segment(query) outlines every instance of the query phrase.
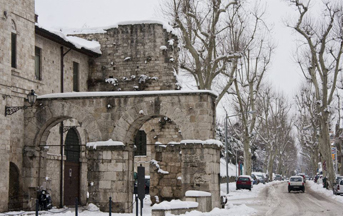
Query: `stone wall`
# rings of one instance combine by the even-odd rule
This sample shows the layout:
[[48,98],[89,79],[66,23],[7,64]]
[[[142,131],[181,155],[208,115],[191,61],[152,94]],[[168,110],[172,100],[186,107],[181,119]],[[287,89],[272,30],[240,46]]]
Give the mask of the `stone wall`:
[[[41,80],[36,80],[41,85],[37,85],[36,91],[40,94],[57,93],[61,92],[61,45],[57,43],[38,35],[35,36],[36,42],[35,46],[41,48]],[[87,81],[89,72],[89,68],[88,64],[89,60],[89,57],[74,50],[72,50],[66,54],[63,59],[64,65],[64,81],[63,83],[64,87],[63,92],[73,92],[73,61],[79,64],[79,92],[87,91]],[[65,53],[69,50],[67,47],[63,47],[63,52]]]
[[[90,91],[116,91],[153,90],[174,90],[178,88],[176,78],[173,72],[177,73],[178,50],[177,46],[178,42],[177,37],[164,29],[162,24],[143,23],[132,25],[119,25],[118,27],[107,29],[105,33],[83,34],[77,34],[76,36],[85,38],[85,39],[98,41],[101,45],[102,56],[94,60],[88,83]],[[117,83],[113,85],[104,81],[108,78],[116,79]],[[147,78],[144,83],[140,78],[144,74]]]
[[212,208],[220,207],[220,151],[221,147],[215,144],[210,145],[206,144],[196,143],[192,144],[182,144],[182,178],[183,194],[188,190],[206,191],[212,193]]
[[[34,70],[33,65],[33,52],[32,48],[34,43],[34,0],[21,1],[17,0],[10,1],[4,0],[0,0],[0,64],[0,93],[2,97],[0,104],[0,113],[5,113],[5,106],[22,106],[24,101],[23,99],[32,85],[30,75]],[[0,119],[1,123],[0,127],[1,131],[0,150],[0,171],[1,175],[0,186],[0,212],[8,210],[9,196],[9,184],[10,162],[12,162],[18,169],[21,179],[22,167],[22,157],[21,157],[23,145],[23,112],[19,111],[16,116],[8,116],[0,115]],[[17,53],[16,58],[17,68],[11,68],[11,32],[17,34]],[[22,189],[23,183],[21,180],[17,189],[20,203],[22,199]],[[21,83],[16,82],[19,78]]]
[[181,152],[181,145],[175,145],[159,146],[157,145],[155,149],[156,153],[155,158],[156,163],[154,162],[150,163],[150,195],[152,204],[161,202],[165,201],[170,201],[173,199],[181,199],[184,195],[182,189],[182,174],[181,165],[182,161]]
[[160,146],[156,146],[156,159],[157,163],[151,163],[150,168],[150,195],[153,204],[167,200],[180,199],[184,197],[186,191],[190,190],[205,191],[212,193],[212,207],[220,207],[220,184],[219,180],[220,170],[220,151],[221,147],[215,144],[188,143],[186,144],[182,144],[170,145],[170,144],[165,147]]
[[89,202],[98,205],[102,211],[109,211],[109,197],[112,197],[113,204],[112,205],[112,211],[120,213],[128,213],[132,212],[133,190],[134,181],[133,174],[133,165],[132,161],[133,157],[133,152],[129,147],[119,146],[108,146],[106,147],[96,147],[96,149],[90,148],[88,150],[88,167],[87,174],[89,197]]

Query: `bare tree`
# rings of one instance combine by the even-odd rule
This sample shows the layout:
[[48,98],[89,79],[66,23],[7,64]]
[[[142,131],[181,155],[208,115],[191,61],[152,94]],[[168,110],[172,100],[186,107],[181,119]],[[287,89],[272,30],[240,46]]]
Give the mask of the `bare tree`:
[[[264,8],[257,2],[254,8],[249,15],[245,14],[236,17],[236,21],[231,20],[232,26],[235,23],[246,28],[244,33],[243,28],[235,32],[241,32],[242,37],[240,45],[242,52],[242,57],[239,61],[238,70],[235,71],[234,87],[228,91],[229,94],[233,94],[236,99],[234,100],[237,104],[237,112],[240,113],[242,124],[242,141],[244,145],[244,159],[245,173],[250,175],[252,170],[251,167],[251,150],[252,138],[251,134],[256,126],[256,119],[257,117],[255,112],[256,106],[256,99],[261,87],[261,86],[269,65],[274,47],[271,43],[271,40],[267,37],[269,29],[263,23]],[[244,25],[246,23],[254,23],[250,26]],[[246,29],[250,27],[250,31]],[[251,121],[247,121],[250,117]]]
[[[273,171],[278,172],[282,172],[283,158],[293,158],[289,153],[294,151],[294,140],[292,132],[292,121],[289,119],[291,106],[288,103],[285,97],[279,94],[275,94],[270,88],[266,88],[259,93],[258,108],[258,114],[256,132],[262,142],[264,143],[267,154],[264,164],[266,170],[269,174],[273,173]],[[270,180],[271,180],[272,176],[270,175]]]
[[317,113],[317,108],[315,94],[313,90],[312,92],[311,84],[306,85],[301,88],[300,93],[295,96],[295,103],[297,112],[296,115],[295,127],[297,128],[298,134],[298,139],[302,149],[300,153],[305,159],[305,161],[309,161],[309,164],[312,169],[311,172],[315,175],[319,159],[318,154],[320,154],[318,145],[320,137],[319,131],[320,127],[319,121]]
[[165,2],[164,14],[174,21],[174,27],[180,30],[181,39],[182,43],[180,55],[180,67],[190,73],[194,78],[199,89],[204,89],[213,90],[213,84],[215,80],[224,81],[220,89],[216,89],[219,93],[216,105],[219,102],[233,82],[233,74],[237,67],[237,59],[240,58],[240,49],[231,45],[238,43],[231,40],[240,40],[230,35],[230,29],[234,28],[225,22],[228,16],[236,16],[240,6],[237,0],[228,1],[216,0],[172,0]]
[[[320,128],[321,140],[319,146],[323,155],[322,161],[326,166],[329,176],[329,181],[332,185],[334,178],[333,162],[331,156],[331,150],[329,133],[331,105],[334,99],[333,96],[337,86],[339,77],[339,73],[342,69],[343,37],[342,19],[343,13],[340,1],[322,1],[321,4],[322,15],[316,11],[315,16],[311,16],[312,4],[312,0],[289,0],[292,6],[296,8],[298,15],[296,23],[289,26],[295,30],[302,37],[302,43],[299,47],[299,53],[298,63],[306,79],[313,84],[317,106]],[[324,169],[324,176],[326,174]]]

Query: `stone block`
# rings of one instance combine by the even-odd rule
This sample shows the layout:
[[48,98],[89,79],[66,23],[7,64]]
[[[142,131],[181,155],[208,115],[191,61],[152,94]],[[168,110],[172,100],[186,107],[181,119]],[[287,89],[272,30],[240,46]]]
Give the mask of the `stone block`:
[[99,189],[111,189],[111,181],[99,181]]

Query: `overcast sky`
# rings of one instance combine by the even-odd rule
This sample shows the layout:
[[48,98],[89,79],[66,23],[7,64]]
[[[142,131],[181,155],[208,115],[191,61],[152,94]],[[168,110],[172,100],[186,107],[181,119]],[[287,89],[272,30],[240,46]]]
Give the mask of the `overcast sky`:
[[[73,28],[92,27],[107,26],[112,25],[118,22],[132,20],[162,20],[159,16],[159,5],[161,0],[36,0],[36,12],[39,16],[39,24],[43,26],[55,28]],[[291,99],[297,90],[303,79],[302,75],[292,59],[295,49],[295,36],[291,29],[287,28],[282,20],[287,19],[292,16],[292,11],[283,0],[262,0],[267,6],[267,17],[266,22],[268,26],[273,27],[273,37],[277,46],[267,78],[277,90],[283,92]]]

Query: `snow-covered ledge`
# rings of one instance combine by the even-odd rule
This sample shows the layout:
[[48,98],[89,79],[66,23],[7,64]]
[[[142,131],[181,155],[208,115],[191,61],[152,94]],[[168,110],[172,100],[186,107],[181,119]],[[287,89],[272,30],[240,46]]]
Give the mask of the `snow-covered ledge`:
[[208,192],[203,191],[189,190],[185,192],[185,201],[190,201],[199,203],[199,205],[198,210],[202,212],[210,212],[212,209],[212,194]]
[[161,91],[123,91],[119,92],[115,91],[105,92],[74,92],[58,93],[54,93],[42,95],[37,97],[37,99],[43,99],[72,98],[81,98],[102,97],[110,97],[131,96],[141,96],[162,95],[168,95],[189,94],[210,94],[216,96],[218,95],[214,92],[209,90],[165,90]]
[[105,147],[112,146],[125,146],[124,143],[123,143],[119,141],[114,141],[111,139],[107,140],[109,141],[101,141],[93,142],[89,142],[85,145],[89,148],[91,148],[95,150],[98,147],[102,147],[107,146]]
[[173,200],[169,202],[168,201],[164,201],[158,204],[155,204],[152,208],[152,216],[164,216],[168,214],[172,214],[177,215],[184,214],[193,210],[197,210],[197,209],[199,205],[197,202],[187,201],[175,200]]

